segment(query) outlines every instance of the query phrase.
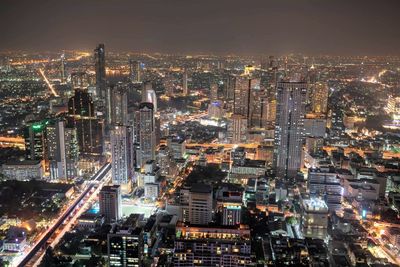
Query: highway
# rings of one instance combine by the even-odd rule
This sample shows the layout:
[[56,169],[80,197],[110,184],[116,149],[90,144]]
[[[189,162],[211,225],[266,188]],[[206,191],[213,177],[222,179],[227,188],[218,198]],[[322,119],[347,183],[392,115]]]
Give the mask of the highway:
[[[88,183],[85,190],[81,193],[73,203],[59,216],[51,227],[49,227],[47,231],[43,233],[41,237],[19,261],[21,262],[13,264],[13,266],[23,267],[31,264],[30,262],[35,256],[39,251],[44,252],[47,247],[46,245],[55,232],[60,229],[60,227],[76,209],[80,205],[82,200],[89,195],[91,196],[93,194],[92,189],[95,188],[96,183],[102,182],[104,178],[108,177],[108,175],[111,169],[111,163],[106,163],[92,178]],[[96,191],[98,191],[100,187],[98,187]],[[37,261],[41,256],[35,260]],[[50,243],[53,244],[54,240]]]

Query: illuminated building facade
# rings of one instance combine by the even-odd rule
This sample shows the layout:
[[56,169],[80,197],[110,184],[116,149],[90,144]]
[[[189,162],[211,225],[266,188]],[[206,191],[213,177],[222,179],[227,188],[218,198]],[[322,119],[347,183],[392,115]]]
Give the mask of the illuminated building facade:
[[174,266],[178,267],[183,266],[252,266],[251,255],[250,230],[245,227],[241,228],[237,227],[226,228],[208,227],[198,227],[189,225],[178,225],[176,228],[176,234],[174,255],[173,260]]
[[301,162],[302,148],[304,136],[304,123],[307,83],[303,82],[279,82],[277,85],[277,104],[275,130],[274,164],[276,169],[276,175],[279,177],[285,177],[294,178],[301,167]]

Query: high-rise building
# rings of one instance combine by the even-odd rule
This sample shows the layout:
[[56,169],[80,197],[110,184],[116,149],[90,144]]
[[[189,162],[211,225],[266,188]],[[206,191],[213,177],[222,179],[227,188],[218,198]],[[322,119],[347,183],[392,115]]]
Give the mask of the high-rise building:
[[47,148],[46,127],[50,122],[46,120],[42,121],[32,122],[27,125],[24,130],[25,147],[26,157],[27,160],[43,160],[48,161]]
[[333,167],[321,167],[319,168],[310,168],[308,174],[308,187],[311,197],[322,198],[326,203],[330,211],[335,211],[341,208],[342,194],[343,189],[340,183],[338,176]]
[[247,139],[248,121],[246,117],[242,115],[238,114],[233,114],[230,119],[229,121],[228,128],[228,132],[230,136],[231,142],[235,144],[246,143]]
[[153,88],[152,89],[152,85],[150,82],[146,82],[143,84],[142,93],[142,101],[140,102],[145,102],[152,103],[154,108],[154,113],[158,112],[157,111],[157,97],[155,92]]
[[233,114],[239,114],[245,116],[248,121],[250,127],[251,118],[252,114],[258,113],[260,118],[261,109],[260,96],[261,96],[260,91],[260,79],[251,78],[249,75],[244,75],[240,76],[237,76],[235,80],[234,99],[234,103]]
[[126,87],[121,84],[123,83],[117,83],[119,84],[112,85],[108,88],[107,101],[107,106],[106,110],[107,110],[106,120],[109,125],[126,125],[128,121],[128,91]]
[[185,69],[182,75],[183,75],[182,78],[182,85],[183,95],[188,95],[188,74],[186,69]]
[[301,167],[302,149],[304,134],[304,126],[305,106],[307,86],[307,82],[282,81],[277,84],[277,107],[276,112],[275,135],[274,160],[274,165],[276,169],[276,176],[284,178],[294,178]]
[[130,70],[130,80],[133,82],[141,82],[141,62],[139,61],[130,60],[129,62]]
[[141,258],[142,254],[141,247],[143,242],[142,237],[142,231],[140,228],[116,229],[112,229],[112,231],[107,236],[108,258],[109,262],[108,266],[113,267],[125,266],[128,267],[137,267],[142,266],[141,262]]
[[229,74],[225,76],[224,83],[224,99],[226,102],[226,104],[228,112],[233,112],[234,101],[235,89],[236,80],[236,76]]
[[96,82],[97,97],[102,100],[105,101],[106,95],[106,79],[105,58],[105,51],[104,44],[99,44],[94,51],[95,64]]
[[60,60],[61,65],[60,68],[61,83],[64,84],[66,82],[66,78],[65,65],[66,64],[65,61],[65,54],[62,54]]
[[318,82],[312,86],[311,98],[311,102],[312,112],[317,113],[321,113],[325,114],[327,112],[328,92],[328,88],[327,84],[319,82]]
[[133,150],[133,138],[132,127],[121,125],[117,125],[112,128],[110,133],[111,143],[112,165],[112,178],[113,184],[118,184],[124,186],[129,186],[132,176],[134,167]]
[[101,190],[99,194],[99,198],[100,214],[104,216],[107,223],[118,221],[121,217],[122,216],[121,189],[120,185],[113,185],[111,186],[104,186]]
[[213,195],[211,186],[203,184],[196,184],[191,187],[189,195],[189,220],[191,224],[195,224],[206,225],[212,221],[213,201]]
[[139,109],[139,139],[140,151],[138,156],[139,166],[143,167],[145,163],[149,160],[155,160],[156,138],[155,130],[155,126],[154,107],[152,103],[145,102],[140,104]]
[[75,89],[75,94],[69,99],[68,104],[68,120],[69,126],[76,128],[77,132],[77,136],[79,148],[81,154],[92,155],[101,155],[103,151],[103,135],[104,129],[103,120],[96,118],[94,109],[94,105],[91,97],[87,90],[81,89]]
[[65,121],[61,120],[50,124],[46,127],[47,136],[46,137],[47,141],[47,145],[49,164],[50,175],[51,179],[74,179],[77,175],[77,166],[79,153],[76,130],[75,128],[70,128],[66,127]]

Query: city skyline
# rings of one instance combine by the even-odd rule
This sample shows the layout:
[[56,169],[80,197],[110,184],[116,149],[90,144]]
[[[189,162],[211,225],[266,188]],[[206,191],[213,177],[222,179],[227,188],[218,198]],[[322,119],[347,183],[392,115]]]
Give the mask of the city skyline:
[[0,266],[9,267],[37,266],[42,267],[86,266],[121,267],[185,267],[192,266],[257,267],[296,266],[353,267],[400,266],[400,37],[397,33],[399,2],[385,0],[380,2],[348,0],[327,1],[315,0],[186,1],[182,0],[112,1],[14,1],[4,0],[0,9],[0,37],[0,135]]

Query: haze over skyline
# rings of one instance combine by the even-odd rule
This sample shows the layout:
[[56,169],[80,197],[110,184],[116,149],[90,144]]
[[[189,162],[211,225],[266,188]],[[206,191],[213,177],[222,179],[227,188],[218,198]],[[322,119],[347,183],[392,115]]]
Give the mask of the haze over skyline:
[[4,0],[0,5],[1,40],[0,51],[11,50],[41,51],[46,50],[56,51],[74,49],[91,49],[96,43],[105,43],[107,51],[133,51],[138,52],[244,54],[280,54],[292,52],[314,55],[321,54],[356,55],[400,55],[400,37],[398,30],[400,19],[397,13],[400,7],[400,2],[394,0],[374,1],[320,1],[316,0],[284,1],[257,0],[251,1],[222,0],[214,1],[151,0],[147,1],[79,1],[75,0],[67,1],[22,1]]

